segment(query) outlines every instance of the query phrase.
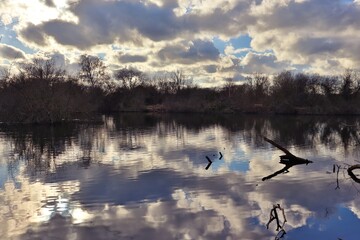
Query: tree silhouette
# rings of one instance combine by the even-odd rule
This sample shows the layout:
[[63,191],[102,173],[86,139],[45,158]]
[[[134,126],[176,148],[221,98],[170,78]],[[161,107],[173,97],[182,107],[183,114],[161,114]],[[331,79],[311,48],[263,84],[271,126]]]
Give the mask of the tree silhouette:
[[105,86],[109,83],[110,77],[108,73],[107,72],[107,68],[104,63],[99,57],[85,54],[80,56],[79,62],[80,68],[79,77],[83,82],[88,84],[93,87],[101,87]]
[[143,82],[143,73],[140,71],[135,69],[129,68],[131,69],[124,68],[123,69],[117,70],[115,74],[115,78],[120,81],[122,87],[128,89],[132,89],[142,84]]

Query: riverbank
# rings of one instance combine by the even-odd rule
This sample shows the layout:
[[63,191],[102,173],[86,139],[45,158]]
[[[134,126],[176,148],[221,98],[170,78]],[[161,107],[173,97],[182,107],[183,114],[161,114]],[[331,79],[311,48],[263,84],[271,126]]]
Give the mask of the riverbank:
[[240,82],[228,82],[223,86],[211,88],[202,88],[194,84],[189,83],[183,74],[175,73],[152,79],[143,73],[136,72],[138,78],[133,78],[133,72],[123,70],[128,74],[126,79],[132,83],[117,82],[109,76],[92,81],[81,78],[87,75],[80,71],[76,77],[68,75],[65,71],[56,67],[53,62],[34,60],[34,62],[23,66],[19,74],[0,76],[0,121],[8,123],[55,123],[72,122],[76,119],[87,122],[92,116],[116,112],[139,112],[212,113],[270,114],[303,115],[360,115],[360,79],[356,73],[348,71],[338,76],[324,76],[299,73],[282,72],[270,79],[267,75],[255,74]]
[[281,108],[266,107],[260,104],[256,104],[250,107],[243,109],[239,109],[229,107],[221,109],[217,108],[212,108],[208,109],[204,108],[200,109],[188,108],[181,106],[175,109],[171,109],[165,105],[158,104],[149,106],[142,110],[124,111],[122,112],[139,112],[162,113],[208,113],[215,114],[213,113],[222,114],[230,114],[234,113],[239,114],[249,114],[272,115],[331,115],[338,116],[336,115],[347,116],[360,116],[360,111],[354,111],[350,109],[339,108],[323,109],[316,107],[289,107],[281,109]]
[[152,105],[139,109],[131,109],[102,113],[98,112],[94,112],[83,115],[78,115],[73,118],[63,119],[56,121],[1,121],[0,125],[52,125],[75,124],[103,124],[104,122],[103,115],[118,115],[131,113],[138,114],[136,113],[157,114],[189,114],[214,115],[224,115],[229,116],[233,115],[235,116],[244,115],[279,116],[320,116],[360,116],[360,112],[351,112],[339,111],[325,112],[320,109],[305,108],[303,107],[287,109],[282,111],[272,109],[257,105],[252,108],[242,109],[233,109],[229,108],[219,109],[203,109],[183,108],[171,109],[164,105],[157,104],[159,105]]

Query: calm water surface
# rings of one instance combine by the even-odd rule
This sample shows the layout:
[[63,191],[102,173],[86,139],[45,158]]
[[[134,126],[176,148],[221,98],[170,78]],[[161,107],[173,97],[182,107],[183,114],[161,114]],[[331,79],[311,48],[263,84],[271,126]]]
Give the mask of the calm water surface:
[[[314,239],[341,239],[346,240],[359,239],[360,225],[360,185],[350,178],[346,170],[349,165],[357,164],[360,159],[359,131],[360,118],[319,117],[282,117],[242,116],[121,114],[123,115],[104,117],[104,124],[82,124],[59,126],[0,127],[0,239],[257,239],[275,239],[285,233],[281,239],[309,240]],[[261,180],[285,167],[279,163],[279,157],[283,152],[264,140],[262,136],[266,136],[285,147],[296,155],[310,160],[314,163],[293,166],[287,173],[281,173],[267,180]],[[283,230],[277,227],[276,219],[269,223],[271,211],[278,203],[284,211],[284,215],[278,208],[277,213]],[[213,161],[208,170],[206,156]]]

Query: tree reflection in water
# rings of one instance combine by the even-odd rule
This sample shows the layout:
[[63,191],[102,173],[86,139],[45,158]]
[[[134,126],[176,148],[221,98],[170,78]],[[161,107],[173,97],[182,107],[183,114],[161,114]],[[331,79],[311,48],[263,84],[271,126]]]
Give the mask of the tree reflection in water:
[[[360,122],[357,118],[301,117],[279,117],[248,116],[244,117],[223,115],[215,116],[199,114],[195,117],[183,114],[169,114],[159,115],[131,114],[127,115],[123,114],[119,117],[108,117],[104,125],[90,125],[68,124],[56,126],[0,126],[0,131],[4,132],[6,137],[10,142],[13,153],[12,160],[26,160],[33,171],[45,171],[50,168],[57,156],[65,152],[69,146],[79,145],[82,152],[81,164],[88,166],[92,159],[90,155],[93,148],[106,148],[104,138],[100,137],[106,133],[111,137],[119,137],[119,147],[126,150],[141,148],[142,144],[139,137],[147,132],[157,129],[158,134],[165,135],[175,129],[177,138],[184,139],[184,132],[190,130],[198,132],[203,128],[218,125],[227,130],[230,140],[235,132],[239,132],[244,135],[244,139],[252,141],[253,147],[264,147],[262,135],[267,135],[289,145],[317,147],[320,143],[333,148],[342,146],[345,151],[352,147],[356,147],[360,142],[358,131],[360,127]],[[107,132],[111,126],[115,131]],[[282,172],[288,171],[287,166]]]
[[[77,210],[79,216],[94,216],[99,228],[104,220],[112,228],[120,227],[117,220],[123,217],[122,223],[142,222],[134,232],[138,233],[142,229],[152,229],[154,239],[160,228],[171,240],[170,230],[182,226],[182,230],[192,227],[191,233],[204,234],[212,230],[210,239],[224,239],[232,234],[233,239],[240,239],[232,232],[242,226],[247,226],[249,219],[256,218],[262,223],[257,226],[258,235],[251,235],[251,230],[247,230],[247,239],[260,239],[268,233],[265,226],[267,219],[261,219],[261,211],[268,208],[263,205],[281,202],[281,206],[287,209],[288,222],[285,229],[278,229],[276,240],[290,236],[293,229],[305,226],[308,214],[316,214],[320,206],[336,209],[335,204],[352,201],[352,196],[344,196],[345,200],[333,197],[320,203],[316,200],[330,193],[322,191],[332,179],[327,179],[316,185],[303,181],[274,181],[258,184],[265,171],[261,171],[260,159],[256,164],[256,158],[250,155],[257,151],[261,152],[260,156],[271,152],[262,136],[266,135],[284,145],[280,163],[286,165],[282,169],[264,178],[266,180],[286,172],[295,165],[311,163],[310,161],[296,157],[287,150],[293,147],[314,151],[321,149],[339,151],[343,156],[348,151],[355,151],[359,140],[357,133],[360,123],[356,118],[239,116],[233,115],[213,116],[200,114],[196,115],[153,115],[135,114],[128,117],[124,114],[118,117],[107,117],[104,125],[87,125],[81,124],[55,126],[1,127],[2,137],[11,148],[7,163],[8,172],[12,173],[14,181],[19,172],[19,165],[23,166],[31,184],[38,181],[45,185],[50,182],[60,185],[67,180],[71,186],[77,184],[77,188],[69,192],[69,202],[71,218],[75,216],[71,210],[71,206],[78,205],[82,207]],[[204,171],[203,153],[223,151],[223,147],[239,151],[238,155],[226,152],[226,159],[221,162],[223,169],[218,170],[212,165],[213,172]],[[241,154],[254,160],[245,172],[237,171],[236,167],[227,169]],[[185,206],[183,199],[174,200],[173,194],[183,188],[195,195],[193,202]],[[35,199],[54,216],[53,212],[66,212],[66,208],[54,207],[59,192],[48,203]],[[295,182],[299,189],[309,190],[315,187],[314,196],[307,197],[297,193],[292,187]],[[306,168],[313,170],[312,174],[319,170],[324,171],[319,154],[315,158],[317,164],[312,164]],[[228,220],[224,223],[213,220],[213,225],[207,228],[208,220],[219,216]],[[337,159],[324,157],[323,165],[337,163]],[[211,138],[213,131],[221,137]],[[107,208],[97,206],[109,203]],[[128,228],[121,228],[121,232],[126,232]],[[129,207],[130,203],[140,207]],[[180,238],[186,235],[175,235]],[[105,215],[103,209],[108,209]],[[123,212],[131,213],[126,216]],[[215,231],[214,226],[220,229]],[[246,204],[255,202],[250,206]]]

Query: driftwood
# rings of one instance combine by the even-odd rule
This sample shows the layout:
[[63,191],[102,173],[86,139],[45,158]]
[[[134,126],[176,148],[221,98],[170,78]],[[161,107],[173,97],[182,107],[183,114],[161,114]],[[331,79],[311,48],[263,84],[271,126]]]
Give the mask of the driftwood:
[[312,161],[298,157],[294,155],[285,148],[271,140],[265,137],[264,136],[264,140],[270,143],[284,152],[286,154],[280,156],[280,162],[281,164],[285,164],[285,167],[278,171],[268,176],[263,178],[262,181],[264,181],[272,178],[281,173],[287,173],[290,168],[296,165],[304,164],[308,165],[306,164],[312,163]]

